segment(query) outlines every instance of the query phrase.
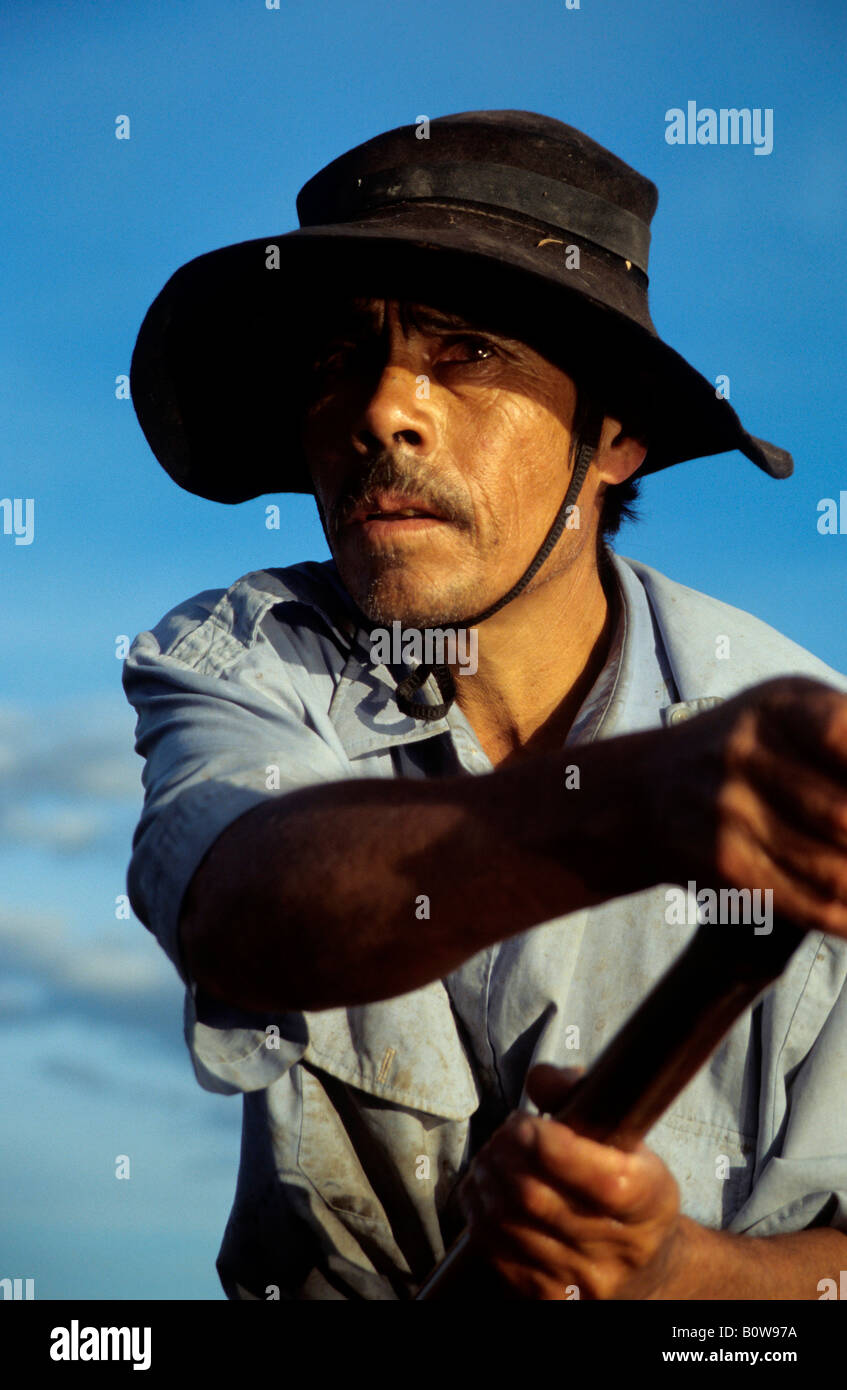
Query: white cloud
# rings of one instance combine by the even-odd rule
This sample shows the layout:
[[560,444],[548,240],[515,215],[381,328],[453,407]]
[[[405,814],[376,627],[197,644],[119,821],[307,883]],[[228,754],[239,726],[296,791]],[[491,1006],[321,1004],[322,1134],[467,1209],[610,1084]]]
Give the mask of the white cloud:
[[118,921],[93,934],[84,936],[72,930],[59,915],[27,909],[11,910],[0,906],[0,954],[10,986],[0,994],[0,1019],[24,1014],[69,1012],[163,1032],[172,1040],[178,1035],[182,986],[172,966],[146,929],[135,921]]
[[0,845],[33,845],[67,854],[80,854],[99,847],[113,832],[115,808],[142,807],[141,760],[134,752],[134,714],[118,689],[112,695],[60,702],[37,711],[26,711],[12,704],[0,705]]
[[95,844],[106,827],[103,817],[92,811],[70,806],[54,807],[39,805],[37,799],[31,806],[17,805],[0,808],[0,839],[7,843],[12,842],[31,844],[66,852],[78,851]]
[[[70,1017],[142,1032],[180,1048],[182,983],[156,941],[138,920],[113,917],[115,900],[124,890],[133,826],[142,806],[141,760],[134,752],[134,715],[118,689],[112,694],[93,699],[63,701],[30,712],[10,703],[0,705],[0,852],[4,868],[0,906],[0,955],[9,984],[0,994],[0,1021],[8,1026],[12,1019]],[[57,855],[66,862],[57,870]]]

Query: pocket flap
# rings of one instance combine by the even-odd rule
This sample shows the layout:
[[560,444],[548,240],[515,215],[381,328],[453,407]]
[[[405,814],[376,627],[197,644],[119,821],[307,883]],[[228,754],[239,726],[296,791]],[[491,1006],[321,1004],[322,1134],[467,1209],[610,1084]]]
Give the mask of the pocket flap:
[[447,991],[439,980],[427,987],[390,1000],[305,1014],[310,1039],[302,1060],[374,1096],[408,1108],[452,1120],[467,1119],[479,1106],[479,1091],[458,1031]]

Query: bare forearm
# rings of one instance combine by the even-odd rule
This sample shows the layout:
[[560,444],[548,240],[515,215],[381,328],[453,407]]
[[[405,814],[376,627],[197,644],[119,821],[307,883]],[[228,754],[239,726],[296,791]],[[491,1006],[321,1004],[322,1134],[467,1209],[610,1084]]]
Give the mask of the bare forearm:
[[847,1266],[847,1235],[827,1226],[785,1235],[758,1237],[711,1230],[683,1216],[681,1223],[679,1255],[672,1275],[651,1298],[657,1300],[820,1300],[819,1282],[825,1278],[834,1278],[838,1286],[839,1271]]
[[252,1009],[317,1009],[393,997],[440,978],[484,947],[552,918],[636,889],[643,866],[624,827],[624,816],[632,814],[632,792],[644,775],[645,742],[638,735],[580,750],[579,787],[566,785],[567,758],[539,758],[484,776],[440,780],[352,781],[304,789],[263,805],[241,817],[220,838],[194,878],[182,910],[182,939],[189,971],[209,992]]

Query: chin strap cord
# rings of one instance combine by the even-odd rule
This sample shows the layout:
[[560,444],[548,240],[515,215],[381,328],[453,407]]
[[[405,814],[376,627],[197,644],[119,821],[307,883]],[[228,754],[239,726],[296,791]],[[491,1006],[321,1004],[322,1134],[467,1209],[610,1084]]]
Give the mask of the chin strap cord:
[[[594,414],[586,423],[585,428],[581,430],[573,473],[563,501],[543,543],[524,574],[506,594],[480,614],[452,626],[458,629],[468,629],[476,626],[497,612],[519,595],[542,566],[557,543],[567,523],[569,508],[575,505],[589,466],[598,446],[603,416]],[[396,702],[402,712],[415,719],[430,722],[445,718],[456,696],[455,682],[449,666],[422,663],[397,686]],[[414,700],[413,696],[426,683],[430,676],[434,678],[443,702],[430,705]]]

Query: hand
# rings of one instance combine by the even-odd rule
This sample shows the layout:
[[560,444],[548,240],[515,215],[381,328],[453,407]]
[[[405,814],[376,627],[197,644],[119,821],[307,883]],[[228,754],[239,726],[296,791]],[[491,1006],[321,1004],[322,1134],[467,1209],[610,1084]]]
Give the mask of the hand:
[[787,677],[766,682],[701,715],[654,736],[653,769],[642,792],[647,805],[639,807],[639,844],[654,844],[649,871],[653,881],[685,884],[691,878],[704,888],[773,889],[773,913],[783,913],[804,928],[829,931],[847,938],[847,697],[815,680]]
[[[585,1139],[554,1120],[515,1112],[479,1152],[459,1191],[472,1242],[519,1299],[564,1300],[577,1296],[591,1300],[638,1299],[660,1296],[663,1282],[674,1277],[683,1256],[677,1183],[660,1159],[642,1144],[631,1154]],[[543,1110],[558,1110],[578,1076],[578,1069],[562,1069],[544,1064],[531,1069],[527,1082],[528,1095]]]

